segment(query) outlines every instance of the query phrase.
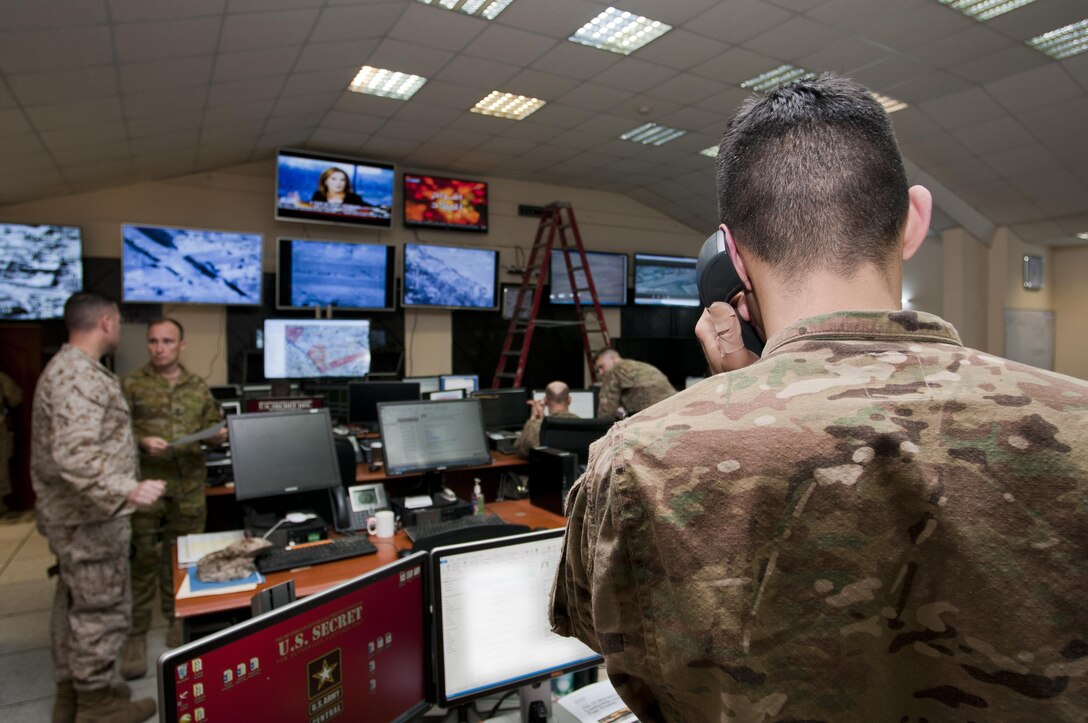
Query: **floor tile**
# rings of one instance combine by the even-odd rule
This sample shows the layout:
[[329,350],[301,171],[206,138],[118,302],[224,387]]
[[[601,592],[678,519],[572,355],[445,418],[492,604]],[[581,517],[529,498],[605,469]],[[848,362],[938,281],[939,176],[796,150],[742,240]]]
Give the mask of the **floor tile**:
[[46,648],[50,645],[49,624],[51,610],[43,610],[4,617],[0,623],[4,631],[0,636],[0,655],[7,655],[37,648]]
[[[4,616],[43,610],[50,610],[52,606],[56,580],[50,579],[3,585],[0,589],[0,619]],[[7,622],[0,620],[0,630],[7,630]]]
[[54,700],[53,694],[49,696],[17,704],[0,706],[0,718],[7,723],[40,723],[51,719]]
[[15,559],[29,559],[46,557],[50,558],[55,557],[50,549],[47,538],[35,532],[29,535],[18,549]]
[[29,532],[35,529],[35,524],[32,522],[19,522],[12,524],[0,524],[0,541],[23,540]]
[[0,586],[14,583],[47,580],[47,568],[54,563],[47,558],[39,558],[27,560],[14,560],[8,564],[0,575]]
[[[55,690],[53,678],[51,654],[48,648],[37,649],[0,657],[0,700],[6,704],[21,703],[52,696]],[[6,716],[2,716],[6,722]]]
[[0,540],[0,567],[10,560],[21,546],[21,542],[17,540]]

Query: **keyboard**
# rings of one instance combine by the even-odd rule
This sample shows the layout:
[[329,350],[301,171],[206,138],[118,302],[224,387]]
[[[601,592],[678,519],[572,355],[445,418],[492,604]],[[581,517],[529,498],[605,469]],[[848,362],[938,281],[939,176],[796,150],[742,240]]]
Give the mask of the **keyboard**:
[[444,521],[427,525],[421,525],[404,528],[407,536],[414,542],[420,539],[470,527],[501,525],[506,524],[498,515],[491,513],[486,513],[482,515],[470,515],[451,520]]
[[269,573],[309,566],[365,555],[377,553],[377,549],[369,540],[362,536],[338,538],[327,543],[292,549],[282,548],[275,548],[261,554],[256,560],[256,566],[261,573]]

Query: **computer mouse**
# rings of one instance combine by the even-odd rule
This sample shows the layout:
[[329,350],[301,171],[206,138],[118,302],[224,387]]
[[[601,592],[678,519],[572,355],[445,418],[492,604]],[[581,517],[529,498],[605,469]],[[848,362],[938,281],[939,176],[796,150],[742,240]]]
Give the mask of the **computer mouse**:
[[402,549],[397,551],[397,558],[404,558],[409,556],[413,554],[413,549]]

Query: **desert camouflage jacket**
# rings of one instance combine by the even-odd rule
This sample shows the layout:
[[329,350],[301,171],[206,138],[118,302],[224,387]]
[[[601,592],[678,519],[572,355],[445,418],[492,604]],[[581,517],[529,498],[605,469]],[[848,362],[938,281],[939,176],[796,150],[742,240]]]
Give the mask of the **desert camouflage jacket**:
[[[128,374],[123,381],[123,389],[132,411],[133,426],[137,440],[147,436],[157,436],[169,441],[202,430],[220,420],[219,408],[203,379],[182,367],[173,387],[148,364]],[[140,450],[141,477],[163,479],[168,483],[167,496],[175,496],[190,489],[173,489],[182,483],[188,488],[202,489],[206,477],[205,458],[199,443],[173,446],[160,456],[153,457]]]
[[675,390],[662,372],[650,364],[629,359],[621,359],[603,376],[598,402],[597,416],[604,418],[614,417],[618,408],[623,406],[628,416],[632,415],[675,394]]
[[31,476],[36,500],[37,522],[42,527],[105,521],[118,514],[130,514],[133,508],[125,503],[125,497],[137,483],[137,456],[128,407],[117,377],[98,362],[75,347],[65,344],[46,366],[37,383],[33,401],[31,457]]
[[579,638],[603,653],[609,675],[621,695],[642,721],[1083,721],[1088,707],[1088,383],[963,348],[953,327],[933,315],[905,312],[841,312],[798,322],[772,337],[761,360],[747,369],[710,378],[621,423],[593,446],[586,474],[572,488],[563,557],[553,589],[551,616],[554,631]]

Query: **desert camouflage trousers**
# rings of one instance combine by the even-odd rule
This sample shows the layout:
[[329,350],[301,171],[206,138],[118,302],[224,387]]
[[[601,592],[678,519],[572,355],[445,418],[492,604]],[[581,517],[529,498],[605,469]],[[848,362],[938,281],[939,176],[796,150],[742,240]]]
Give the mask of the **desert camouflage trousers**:
[[199,487],[180,496],[160,498],[150,509],[133,513],[132,520],[131,578],[132,582],[132,635],[142,635],[148,633],[152,617],[152,607],[157,589],[159,594],[162,613],[168,622],[174,618],[174,594],[171,550],[178,537],[204,531],[206,506],[202,481]]
[[113,668],[128,634],[130,618],[129,569],[128,553],[131,530],[129,516],[81,525],[44,527],[42,531],[58,561],[59,571],[50,626],[55,681],[72,680],[76,690],[93,690],[109,686],[113,678]]

